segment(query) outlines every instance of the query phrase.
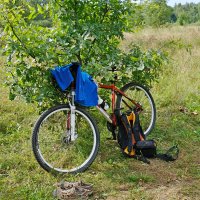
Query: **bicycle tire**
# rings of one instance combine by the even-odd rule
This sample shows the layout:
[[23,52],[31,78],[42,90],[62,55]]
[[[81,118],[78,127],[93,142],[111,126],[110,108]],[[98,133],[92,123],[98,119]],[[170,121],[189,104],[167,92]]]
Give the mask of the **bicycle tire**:
[[[145,136],[148,136],[154,127],[155,126],[156,116],[156,108],[155,103],[151,94],[148,89],[145,86],[132,82],[125,85],[121,88],[122,93],[123,92],[129,97],[139,103],[140,102],[141,103],[143,107],[143,111],[140,114],[140,122],[144,132]],[[117,95],[116,106],[116,110],[117,116],[120,116],[123,111],[124,113],[128,109],[122,100],[125,99],[121,94],[119,94]],[[132,104],[129,100],[129,103],[128,103],[130,107],[134,108],[134,104]],[[137,98],[137,95],[140,95],[140,97],[138,96]],[[144,101],[142,102],[139,101]],[[146,101],[145,99],[146,97]]]
[[[74,142],[66,139],[66,125],[67,115],[70,111],[70,106],[68,104],[55,106],[49,109],[42,114],[37,121],[34,127],[32,137],[32,147],[34,155],[37,161],[42,168],[48,172],[57,173],[79,173],[85,171],[92,163],[95,159],[97,155],[99,149],[100,141],[100,137],[98,129],[96,124],[90,114],[84,110],[78,107],[75,108],[76,123],[77,133],[77,138]],[[42,143],[44,140],[44,144]]]

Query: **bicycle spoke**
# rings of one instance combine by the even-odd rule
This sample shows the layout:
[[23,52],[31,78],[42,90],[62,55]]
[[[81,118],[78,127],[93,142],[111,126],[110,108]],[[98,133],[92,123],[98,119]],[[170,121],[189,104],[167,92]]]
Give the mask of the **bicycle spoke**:
[[[155,115],[156,117],[155,109],[155,105],[153,101],[152,97],[148,90],[144,87],[133,83],[132,83],[125,85],[122,89],[122,91],[131,99],[137,103],[138,103],[141,105],[142,109],[139,116],[140,116],[140,121],[142,126],[144,130],[145,135],[147,135],[152,129],[155,123]],[[119,109],[119,113],[117,114],[121,115],[121,112],[124,112],[134,108],[136,106],[124,96],[123,95],[119,95],[117,100],[116,107]],[[122,111],[121,108],[124,108]]]
[[[45,169],[49,171],[51,170],[55,170],[59,172],[65,173],[85,170],[93,161],[97,153],[99,145],[99,134],[95,131],[97,130],[94,124],[88,116],[84,111],[74,110],[75,114],[75,127],[74,131],[75,137],[73,141],[71,139],[71,124],[69,124],[71,115],[69,107],[64,105],[56,107],[45,115],[40,123],[40,120],[34,129],[33,140],[33,149],[37,159],[40,165]],[[35,144],[38,143],[38,145]]]

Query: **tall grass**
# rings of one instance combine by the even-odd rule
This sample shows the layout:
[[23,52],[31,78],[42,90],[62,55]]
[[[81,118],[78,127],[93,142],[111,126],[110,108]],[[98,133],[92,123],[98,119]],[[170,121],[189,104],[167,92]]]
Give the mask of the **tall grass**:
[[[148,28],[134,34],[126,34],[126,40],[122,42],[122,48],[127,49],[129,44],[133,42],[141,45],[145,48],[161,48],[169,52],[170,62],[165,66],[159,82],[154,84],[151,91],[155,100],[157,107],[157,120],[156,127],[149,137],[156,139],[159,149],[167,148],[175,143],[179,144],[180,150],[180,155],[177,161],[169,164],[159,160],[152,160],[150,165],[131,159],[124,158],[120,151],[117,143],[105,139],[109,136],[104,119],[100,118],[97,113],[90,111],[98,120],[98,125],[101,132],[101,145],[99,154],[93,165],[85,172],[81,174],[74,175],[54,176],[47,173],[39,167],[33,156],[30,139],[33,125],[38,116],[37,111],[34,105],[27,104],[20,98],[12,102],[8,100],[8,88],[2,85],[5,75],[5,71],[3,67],[3,56],[0,62],[0,169],[0,199],[4,200],[11,199],[38,199],[53,199],[52,192],[55,189],[54,184],[62,180],[73,181],[81,180],[90,183],[94,185],[94,194],[91,199],[167,199],[199,199],[200,193],[199,187],[200,171],[199,165],[200,143],[200,64],[200,30],[198,26],[190,26],[184,27],[175,26],[166,28],[154,29]],[[179,107],[184,108],[181,112]],[[194,115],[194,111],[199,115]],[[187,48],[191,45],[191,49]]]
[[193,111],[200,111],[200,56],[200,27],[196,26],[171,26],[166,28],[157,28],[159,29],[148,28],[134,34],[126,33],[125,39],[122,43],[122,48],[127,49],[131,43],[135,43],[143,46],[143,48],[156,48],[162,51],[168,52],[170,58],[169,63],[164,66],[163,73],[159,81],[159,83],[154,86],[154,97],[158,99],[157,102],[157,106],[159,105],[164,106],[162,105],[170,106],[168,105],[184,106]]

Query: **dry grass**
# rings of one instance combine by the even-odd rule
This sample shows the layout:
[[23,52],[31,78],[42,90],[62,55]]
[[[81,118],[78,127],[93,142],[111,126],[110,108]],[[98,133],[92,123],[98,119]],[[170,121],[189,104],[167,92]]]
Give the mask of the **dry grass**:
[[161,106],[166,105],[166,106],[171,105],[185,106],[194,111],[200,111],[200,56],[200,27],[196,26],[168,26],[170,27],[154,29],[152,28],[147,28],[138,32],[134,34],[126,33],[125,35],[125,39],[122,43],[122,48],[125,50],[129,49],[129,47],[132,43],[141,45],[146,49],[151,48],[155,48],[163,50],[168,52],[170,59],[169,63],[165,66],[163,70],[163,74],[158,84],[154,85],[154,96],[157,100]]
[[198,26],[168,26],[170,27],[158,28],[146,28],[137,32],[133,34],[129,33],[125,33],[125,39],[122,43],[122,48],[126,49],[129,44],[134,43],[141,45],[146,48],[158,48],[162,47],[164,43],[170,41],[170,40],[181,39],[186,43],[199,46],[200,44],[200,36],[199,38],[200,32],[200,27]]

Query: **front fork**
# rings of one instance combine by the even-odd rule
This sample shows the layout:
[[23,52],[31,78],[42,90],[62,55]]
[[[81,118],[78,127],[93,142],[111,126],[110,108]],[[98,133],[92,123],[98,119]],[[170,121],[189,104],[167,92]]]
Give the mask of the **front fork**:
[[77,137],[77,134],[75,128],[76,121],[75,110],[76,108],[74,103],[75,99],[75,91],[72,91],[71,94],[71,103],[69,100],[70,112],[68,113],[67,120],[67,129],[70,135],[70,137],[71,141],[75,141]]

